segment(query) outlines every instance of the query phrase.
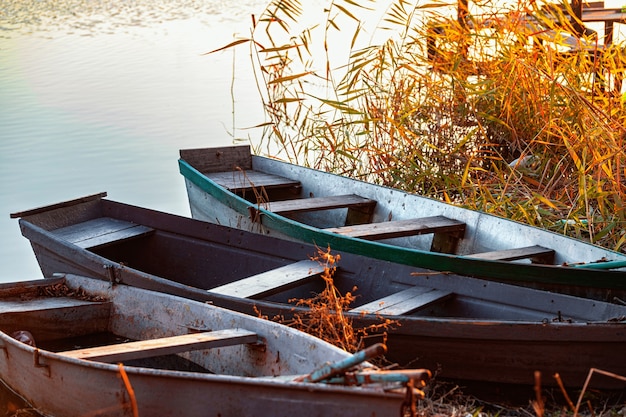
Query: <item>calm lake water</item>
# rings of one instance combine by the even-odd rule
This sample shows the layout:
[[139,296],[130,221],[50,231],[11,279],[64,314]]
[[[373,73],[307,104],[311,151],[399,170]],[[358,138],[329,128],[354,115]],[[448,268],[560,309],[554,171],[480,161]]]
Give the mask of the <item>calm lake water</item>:
[[[249,51],[246,46],[209,55],[204,54],[250,34],[251,14],[261,14],[268,0],[135,0],[131,2],[111,0],[88,2],[81,0],[0,0],[0,190],[0,283],[40,278],[41,274],[27,240],[21,236],[17,221],[8,217],[11,213],[103,191],[112,199],[183,215],[189,214],[183,179],[177,168],[178,149],[233,144],[233,137],[254,139],[259,131],[247,128],[263,122],[262,109],[250,67]],[[320,3],[311,0],[306,5]]]
[[[184,184],[177,167],[178,149],[233,144],[233,137],[246,138],[249,131],[242,128],[260,123],[263,119],[255,84],[250,74],[248,53],[245,47],[209,55],[202,54],[230,43],[235,37],[249,34],[252,14],[259,14],[266,4],[266,0],[153,0],[84,2],[79,0],[0,0],[0,244],[0,282],[37,279],[42,277],[27,240],[21,236],[17,221],[9,217],[10,213],[104,191],[113,199],[183,215],[189,214]],[[37,415],[23,409],[24,404],[5,387],[0,384],[0,415]],[[234,79],[235,91],[230,91]],[[237,118],[233,122],[233,108]]]
[[[256,132],[243,128],[263,122],[262,111],[249,65],[249,53],[246,46],[210,55],[202,54],[230,43],[237,36],[249,36],[252,14],[260,14],[266,4],[265,0],[228,1],[224,0],[154,0],[86,2],[78,0],[0,0],[0,178],[0,282],[41,278],[41,274],[27,240],[21,236],[17,221],[8,217],[11,213],[103,191],[112,199],[183,215],[189,215],[183,179],[177,171],[178,149],[233,144],[233,137],[244,138]],[[230,91],[234,79],[235,91]]]

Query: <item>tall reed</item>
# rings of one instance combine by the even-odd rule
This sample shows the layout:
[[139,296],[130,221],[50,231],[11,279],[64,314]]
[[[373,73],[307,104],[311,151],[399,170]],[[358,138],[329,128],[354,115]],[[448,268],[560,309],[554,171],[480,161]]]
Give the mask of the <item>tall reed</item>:
[[428,2],[392,0],[387,3],[334,0],[313,6],[294,0],[273,0],[254,23],[251,37],[228,46],[247,42],[252,49],[253,65],[266,115],[261,142],[254,144],[257,153],[271,154],[293,162],[407,190],[582,238],[616,250],[624,249],[624,206],[626,112],[617,79],[624,74],[624,52],[619,44],[602,47],[602,34],[574,38],[569,6],[547,7],[530,0],[509,4],[488,0],[464,9],[440,0]]

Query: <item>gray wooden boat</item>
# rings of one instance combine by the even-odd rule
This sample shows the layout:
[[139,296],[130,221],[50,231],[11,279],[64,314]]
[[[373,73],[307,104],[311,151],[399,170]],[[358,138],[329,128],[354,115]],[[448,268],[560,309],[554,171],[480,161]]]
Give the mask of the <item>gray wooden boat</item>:
[[[399,415],[406,397],[407,381],[412,380],[416,387],[430,376],[427,370],[383,372],[364,361],[385,349],[381,346],[352,355],[318,339],[280,324],[175,296],[73,275],[67,275],[61,278],[0,285],[0,346],[4,359],[0,361],[0,377],[13,389],[43,414],[60,417],[89,416],[286,416],[366,416]],[[361,381],[369,378],[373,383],[350,386],[344,382],[348,379]]]
[[192,217],[203,220],[279,237],[331,247],[338,251],[355,253],[384,260],[437,270],[560,291],[573,294],[571,286],[594,288],[626,290],[626,255],[562,235],[481,212],[462,208],[417,195],[279,161],[273,159],[251,155],[249,146],[230,147],[180,150],[179,169],[185,180]]
[[[439,371],[439,377],[472,382],[532,384],[534,371],[542,371],[546,385],[555,383],[550,376],[558,372],[567,386],[581,388],[590,368],[594,367],[625,375],[626,371],[623,349],[626,338],[626,306],[435,271],[338,251],[341,257],[333,280],[340,293],[352,292],[358,297],[346,314],[357,328],[380,324],[381,318],[394,320],[396,324],[388,332],[386,358],[403,366],[416,366]],[[313,246],[111,201],[100,194],[14,214],[19,220],[22,234],[29,239],[44,275],[49,276],[56,272],[72,273],[169,293],[254,315],[290,317],[297,313],[304,317],[307,308],[294,305],[293,299],[305,299],[323,291],[326,282],[319,277],[324,265],[310,259],[319,251]],[[598,376],[591,381],[595,387],[625,389],[624,382]],[[375,334],[367,343],[378,341]]]

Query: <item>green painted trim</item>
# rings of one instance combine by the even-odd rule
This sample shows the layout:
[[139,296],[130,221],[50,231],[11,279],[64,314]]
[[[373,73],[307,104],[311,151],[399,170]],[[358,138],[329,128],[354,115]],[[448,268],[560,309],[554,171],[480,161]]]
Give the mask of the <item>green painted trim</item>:
[[609,269],[622,268],[626,267],[626,261],[609,261],[605,262],[599,262],[583,264],[575,265],[571,266],[575,268],[590,269],[594,269],[601,270]]
[[221,203],[247,217],[251,209],[258,210],[261,215],[261,222],[267,229],[276,231],[293,238],[325,248],[330,247],[333,251],[354,253],[378,259],[412,266],[511,283],[535,283],[626,290],[626,272],[615,270],[605,270],[594,268],[575,268],[551,265],[526,264],[468,258],[463,256],[438,253],[408,248],[334,234],[292,220],[259,207],[225,189],[209,179],[183,160],[179,160],[180,174]]

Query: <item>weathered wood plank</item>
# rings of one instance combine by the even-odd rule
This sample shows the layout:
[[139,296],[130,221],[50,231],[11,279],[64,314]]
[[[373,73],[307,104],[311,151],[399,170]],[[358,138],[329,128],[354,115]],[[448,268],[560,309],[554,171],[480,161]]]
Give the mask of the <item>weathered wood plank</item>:
[[268,208],[270,211],[281,214],[292,214],[302,212],[344,208],[356,208],[372,212],[376,204],[376,200],[371,200],[354,194],[337,196],[319,197],[280,201],[273,202],[269,203]]
[[108,331],[112,302],[93,302],[63,297],[53,297],[51,298],[40,298],[29,300],[22,300],[11,302],[4,299],[0,304],[0,327],[7,335],[18,330],[27,330],[33,334],[36,342],[60,339],[88,334]]
[[321,274],[324,270],[324,266],[317,261],[309,260],[305,260],[246,278],[211,289],[210,292],[226,295],[245,298],[255,298],[267,296],[296,286]]
[[255,343],[259,340],[256,333],[243,329],[229,329],[210,332],[195,333],[156,339],[138,341],[112,345],[94,347],[62,352],[58,354],[68,357],[105,362],[118,362],[172,354],[189,351],[251,343]]
[[146,235],[155,231],[148,227],[116,219],[106,217],[102,217],[62,228],[54,230],[53,233],[59,237],[77,245],[82,248],[92,248]]
[[357,225],[326,229],[325,230],[347,236],[371,240],[378,240],[416,235],[434,233],[458,233],[463,234],[466,226],[465,223],[441,216],[401,220],[394,220],[385,222]]
[[0,314],[11,312],[27,312],[75,307],[94,304],[94,302],[66,297],[36,297],[38,298],[24,299],[15,299],[13,300],[5,299],[0,302]]
[[537,263],[552,264],[554,260],[555,252],[554,250],[537,245],[527,247],[510,249],[506,250],[485,252],[468,255],[466,257],[488,260],[494,260],[511,261],[523,259],[532,259],[532,261]]
[[10,216],[12,218],[18,218],[25,217],[61,208],[63,208],[83,203],[90,201],[97,200],[101,199],[107,196],[107,192],[103,192],[95,194],[86,196],[76,199],[66,201],[59,203],[41,207],[20,212],[11,213]]
[[64,278],[54,277],[56,278],[39,279],[28,281],[0,283],[0,299],[2,298],[6,299],[11,297],[32,298],[36,297],[43,288],[64,283]]
[[411,313],[427,307],[435,303],[453,296],[453,292],[442,290],[437,290],[430,288],[415,286],[399,292],[363,305],[349,311],[361,313],[372,313],[388,315],[399,315]]
[[430,251],[433,252],[445,253],[452,254],[456,254],[459,241],[464,235],[464,228],[463,231],[456,232],[442,233],[435,233],[432,241]]
[[216,172],[205,175],[213,181],[232,192],[236,193],[247,192],[256,189],[260,192],[262,188],[269,190],[276,189],[290,189],[293,194],[298,194],[301,189],[301,185],[298,180],[294,180],[276,175],[255,171],[254,170],[246,171],[236,170],[238,171]]
[[210,148],[186,149],[180,149],[180,157],[199,171],[203,173],[226,171],[233,171],[239,169],[248,170],[252,170],[252,158],[249,146],[228,146],[230,147]]

